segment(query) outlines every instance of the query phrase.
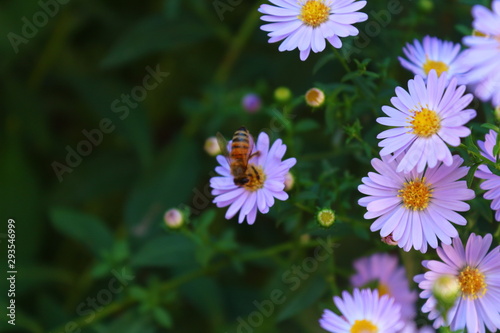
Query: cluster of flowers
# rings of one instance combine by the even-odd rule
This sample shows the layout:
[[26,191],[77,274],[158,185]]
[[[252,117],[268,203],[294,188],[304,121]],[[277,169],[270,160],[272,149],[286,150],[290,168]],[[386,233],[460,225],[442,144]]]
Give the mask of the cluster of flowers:
[[[461,52],[461,45],[428,36],[405,47],[403,51],[407,58],[400,58],[401,65],[416,74],[414,79],[409,80],[407,89],[397,87],[390,106],[381,107],[386,116],[376,119],[380,124],[392,127],[378,134],[381,157],[370,162],[375,170],[362,180],[359,191],[366,195],[358,203],[367,209],[366,219],[376,219],[371,226],[371,231],[380,231],[381,237],[407,251],[414,249],[425,253],[429,247],[436,249],[441,261],[424,261],[422,265],[430,271],[414,278],[422,290],[421,297],[427,300],[422,309],[434,323],[434,327],[449,326],[454,330],[467,328],[468,332],[484,332],[486,326],[491,332],[500,329],[500,246],[488,253],[493,238],[489,234],[483,237],[471,233],[465,249],[453,224],[464,226],[468,221],[457,212],[466,212],[471,208],[465,201],[473,199],[475,194],[462,179],[469,171],[461,157],[452,154],[448,146],[457,147],[472,132],[465,125],[476,116],[476,110],[467,108],[474,96],[465,92],[466,86],[481,100],[500,107],[500,0],[493,0],[492,10],[476,4],[472,9],[474,34],[464,38],[463,43],[469,48]],[[355,289],[352,295],[347,292],[333,299],[342,317],[327,309],[319,322],[322,327],[331,332],[418,332],[414,323],[416,294],[410,291],[404,269],[398,267],[396,258],[381,254],[355,262],[358,274],[352,280],[353,287],[363,288],[372,280],[378,283],[377,289]],[[352,25],[367,20],[368,16],[358,11],[366,5],[366,1],[344,0],[270,0],[274,5],[261,4],[262,21],[269,22],[261,27],[269,33],[270,43],[281,41],[280,52],[299,48],[301,61],[307,59],[311,51],[320,52],[326,48],[326,39],[335,49],[343,46],[340,37],[355,36],[360,32]],[[249,165],[258,175],[257,180],[241,186],[235,184],[227,158],[219,155],[216,171],[220,176],[210,179],[217,207],[228,207],[225,218],[230,219],[239,212],[239,222],[254,223],[258,211],[265,214],[276,200],[286,200],[285,183],[287,173],[296,163],[295,157],[282,161],[287,147],[278,139],[271,147],[268,135],[262,132],[257,139]],[[474,175],[485,180],[480,187],[487,191],[483,197],[492,201],[491,208],[496,211],[495,218],[500,222],[500,178],[482,164]],[[443,277],[455,283],[453,303],[445,307],[434,290],[435,285],[444,282]],[[478,142],[483,156],[495,162],[494,148],[497,141],[497,133],[491,130],[484,142]],[[419,332],[432,330],[427,327]]]

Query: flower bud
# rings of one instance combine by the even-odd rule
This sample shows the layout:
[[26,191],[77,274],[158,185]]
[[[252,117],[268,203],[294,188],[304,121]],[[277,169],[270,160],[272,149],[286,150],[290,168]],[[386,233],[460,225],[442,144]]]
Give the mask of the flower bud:
[[323,91],[317,88],[311,88],[306,92],[305,97],[306,102],[309,106],[314,107],[319,107],[323,104],[325,100],[325,96]]
[[250,113],[254,113],[261,109],[261,101],[260,97],[256,94],[252,93],[248,93],[250,94],[245,95],[242,100],[242,107],[247,111]]
[[433,294],[437,301],[441,309],[445,311],[449,310],[455,303],[455,302],[459,296],[460,289],[460,285],[457,277],[450,275],[443,275],[437,279],[434,283],[432,290]]
[[317,217],[317,221],[319,225],[325,228],[332,226],[335,221],[335,213],[333,210],[325,208],[319,211],[316,216]]
[[174,208],[167,211],[164,215],[164,219],[165,223],[169,228],[173,229],[177,229],[181,227],[183,225],[184,221],[184,217],[182,213],[177,209]]
[[204,146],[205,151],[211,156],[216,156],[220,154],[221,152],[220,145],[219,147],[218,141],[216,137],[210,137],[206,139]]
[[495,119],[498,121],[500,121],[500,105],[496,107],[494,111]]
[[285,187],[285,191],[288,191],[292,189],[294,185],[295,180],[293,174],[289,172],[285,175],[285,183],[284,181]]
[[381,238],[381,241],[386,244],[389,245],[394,246],[398,244],[398,242],[393,239],[392,233],[387,236]]
[[286,87],[278,87],[274,92],[274,97],[276,101],[283,103],[287,102],[292,96],[291,90]]

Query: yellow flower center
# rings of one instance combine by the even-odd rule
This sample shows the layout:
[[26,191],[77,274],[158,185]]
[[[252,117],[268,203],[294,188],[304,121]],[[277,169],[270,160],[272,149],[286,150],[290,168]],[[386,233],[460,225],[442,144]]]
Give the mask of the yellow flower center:
[[307,0],[307,2],[302,6],[300,15],[297,17],[307,25],[311,26],[315,28],[319,26],[328,20],[330,12],[330,7],[325,4],[323,0]]
[[423,69],[426,74],[430,74],[428,73],[433,69],[435,70],[438,76],[439,76],[444,72],[448,71],[449,68],[447,64],[441,61],[437,61],[431,60],[427,58],[426,62],[423,65]]
[[379,297],[383,297],[381,296],[386,295],[392,296],[391,295],[389,288],[386,284],[382,283],[379,282],[378,288]]
[[489,34],[484,33],[478,30],[476,30],[474,29],[472,33],[472,36],[483,37],[490,37]]
[[351,333],[377,333],[379,328],[370,321],[365,319],[362,320],[356,320],[354,324],[352,326],[350,330]]
[[432,110],[425,108],[420,111],[416,111],[412,118],[413,119],[410,123],[413,130],[413,133],[421,137],[429,137],[437,133],[441,126],[441,120],[436,112]]
[[246,175],[249,180],[247,183],[242,186],[247,190],[253,192],[258,190],[259,189],[263,188],[266,178],[266,176],[261,166],[257,166],[253,164],[249,164],[247,167],[247,171]]
[[487,289],[487,285],[485,281],[485,276],[476,268],[472,269],[469,265],[461,271],[458,278],[461,290],[464,298],[475,299],[482,296],[486,293]]
[[432,194],[431,184],[426,184],[425,178],[413,180],[409,182],[405,182],[403,188],[398,191],[400,194],[397,196],[402,198],[403,204],[405,208],[412,210],[423,210],[427,208],[431,198]]

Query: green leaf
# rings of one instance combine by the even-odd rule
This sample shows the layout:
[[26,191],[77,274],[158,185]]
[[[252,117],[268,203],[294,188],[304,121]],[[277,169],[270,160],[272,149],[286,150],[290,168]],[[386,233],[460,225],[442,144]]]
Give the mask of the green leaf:
[[282,321],[291,317],[315,303],[323,294],[327,286],[323,278],[319,276],[315,276],[314,278],[309,278],[310,282],[305,286],[299,289],[291,300],[288,301],[277,317],[277,321]]
[[93,252],[98,255],[100,255],[111,248],[113,244],[113,236],[105,224],[97,217],[73,210],[64,208],[53,208],[50,213],[51,221],[53,225],[59,232],[84,244]]
[[497,128],[499,127],[492,124],[488,123],[485,123],[480,126],[494,131],[498,133],[500,132],[499,128]]
[[481,164],[478,163],[471,166],[466,177],[467,187],[470,188],[472,187],[472,182],[473,182],[475,178],[474,175],[476,171]]
[[194,248],[194,243],[182,235],[177,233],[175,234],[170,234],[157,237],[149,241],[132,256],[130,263],[134,268],[143,267],[153,267],[176,266],[181,266],[191,264],[194,260],[193,254]]
[[122,35],[112,46],[106,57],[102,60],[101,65],[106,68],[111,68],[120,66],[154,53],[163,52],[197,43],[205,39],[211,35],[211,30],[192,18],[183,17],[174,22],[161,15],[156,15],[148,17],[134,25],[131,29]]
[[167,310],[158,307],[153,310],[153,315],[156,322],[161,326],[168,329],[172,327],[172,318],[169,312]]

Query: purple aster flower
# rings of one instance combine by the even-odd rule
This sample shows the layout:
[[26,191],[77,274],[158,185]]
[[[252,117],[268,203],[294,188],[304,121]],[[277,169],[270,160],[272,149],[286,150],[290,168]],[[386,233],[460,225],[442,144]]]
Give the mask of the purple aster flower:
[[430,71],[434,68],[439,76],[444,72],[448,73],[447,77],[450,79],[454,76],[462,74],[468,70],[468,66],[461,64],[456,61],[460,56],[460,45],[447,41],[441,40],[435,37],[425,36],[422,43],[415,39],[413,45],[409,43],[402,49],[408,60],[398,56],[398,58],[402,66],[416,74],[426,78]]
[[[495,217],[496,221],[500,221],[500,176],[494,174],[490,171],[489,167],[485,165],[480,165],[474,176],[486,180],[480,184],[480,188],[487,191],[486,192],[483,197],[488,200],[492,200],[490,207],[495,211]],[[481,154],[493,162],[496,162],[493,151],[497,141],[497,133],[491,129],[490,131],[485,137],[485,141],[478,141],[478,145],[481,150]]]
[[342,297],[334,296],[334,302],[342,315],[341,317],[330,310],[325,309],[321,319],[319,321],[321,327],[329,332],[338,333],[365,332],[374,332],[395,333],[402,329],[404,323],[401,319],[400,309],[400,305],[395,303],[393,298],[387,295],[379,296],[378,290],[363,289],[365,290],[354,289],[353,296],[344,290]]
[[352,286],[360,288],[369,286],[375,283],[380,296],[384,295],[388,295],[394,298],[396,303],[401,306],[401,315],[403,320],[410,320],[414,318],[416,314],[415,308],[415,304],[417,297],[417,293],[410,290],[408,281],[404,267],[398,265],[398,261],[397,257],[384,253],[377,253],[367,257],[361,258],[355,261],[353,265],[356,270],[356,275],[351,277],[351,282]]
[[377,138],[382,140],[378,145],[383,148],[380,153],[382,157],[394,153],[394,158],[398,157],[405,153],[403,158],[399,160],[397,171],[411,172],[415,167],[418,172],[422,172],[426,165],[431,168],[435,167],[441,161],[446,165],[451,165],[453,161],[451,153],[446,143],[452,146],[458,146],[461,138],[470,135],[471,130],[463,125],[476,116],[476,111],[472,109],[465,109],[474,97],[470,94],[464,95],[465,86],[457,87],[457,81],[454,77],[447,85],[447,74],[443,73],[438,79],[436,71],[432,70],[429,74],[427,83],[418,75],[408,82],[409,93],[401,87],[397,87],[395,91],[397,96],[392,98],[391,102],[395,107],[383,106],[382,111],[389,117],[381,117],[376,120],[381,124],[394,127],[380,133]]
[[343,0],[270,0],[275,6],[266,4],[260,5],[259,12],[266,14],[260,17],[263,21],[272,23],[261,26],[262,30],[269,32],[269,44],[284,40],[279,47],[279,51],[290,51],[296,48],[300,49],[300,57],[302,61],[306,60],[311,50],[316,53],[323,51],[326,46],[325,39],[336,48],[340,48],[342,43],[339,37],[355,36],[360,32],[352,24],[365,21],[369,18],[365,13],[356,12],[366,6],[366,1]]
[[470,206],[463,201],[473,199],[475,195],[473,190],[468,189],[465,181],[458,181],[468,173],[468,167],[461,167],[463,159],[457,156],[453,156],[451,165],[440,164],[433,168],[428,168],[423,172],[413,171],[409,173],[397,172],[396,167],[400,163],[399,158],[393,159],[386,156],[381,159],[372,159],[371,164],[378,173],[370,173],[362,179],[363,184],[358,187],[358,191],[369,196],[361,198],[358,202],[362,207],[367,207],[367,213],[363,216],[367,219],[377,218],[370,227],[371,231],[380,231],[381,238],[392,234],[393,238],[404,251],[409,251],[412,247],[424,253],[427,251],[427,244],[436,249],[438,244],[437,237],[445,244],[451,244],[451,238],[458,236],[457,230],[450,222],[460,225],[466,225],[466,219],[456,212],[469,210]]
[[492,1],[493,12],[481,5],[475,5],[472,9],[472,14],[474,18],[473,25],[475,32],[472,36],[467,36],[463,38],[463,43],[470,48],[463,52],[462,62],[467,65],[470,65],[471,69],[465,76],[465,81],[472,89],[475,95],[484,102],[491,101],[495,107],[500,105],[500,0]]
[[[248,160],[248,168],[253,168],[259,177],[254,177],[247,183],[241,186],[235,185],[228,161],[225,156],[221,155],[216,156],[220,166],[216,166],[216,171],[221,177],[211,177],[210,184],[212,188],[212,193],[215,197],[213,201],[218,207],[229,207],[225,215],[226,219],[231,219],[239,210],[239,217],[238,222],[242,223],[246,217],[248,224],[253,224],[256,218],[257,210],[264,214],[268,212],[270,207],[274,205],[275,198],[281,200],[287,200],[288,194],[284,191],[285,185],[286,175],[291,167],[295,165],[297,159],[291,158],[281,161],[286,151],[286,146],[282,143],[281,139],[276,140],[273,145],[269,148],[270,142],[267,134],[261,132],[252,152],[253,156]],[[258,150],[259,154],[255,154]]]
[[[420,297],[427,300],[421,310],[425,313],[429,313],[429,319],[434,321],[434,328],[449,325],[452,331],[460,330],[466,327],[468,332],[485,332],[485,325],[490,332],[496,332],[500,327],[500,246],[488,253],[492,240],[491,234],[487,234],[484,238],[473,233],[469,237],[465,249],[459,237],[453,239],[453,245],[442,244],[436,251],[441,260],[422,261],[423,266],[430,270],[424,274],[417,275],[414,279],[422,290]],[[445,315],[446,320],[438,310],[437,301],[433,293],[434,284],[442,277],[451,277],[457,280],[459,286],[458,293],[454,303]]]

